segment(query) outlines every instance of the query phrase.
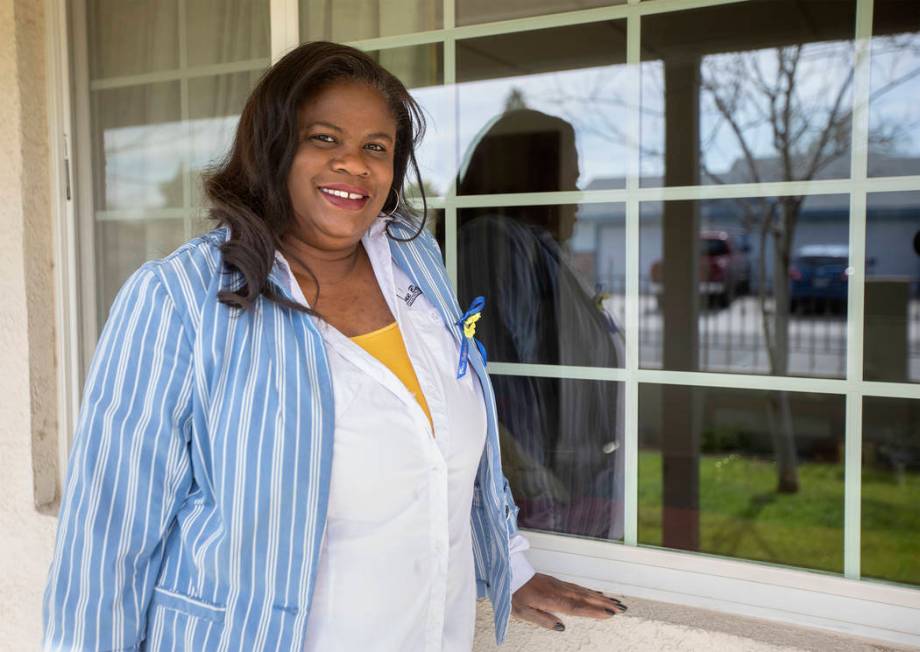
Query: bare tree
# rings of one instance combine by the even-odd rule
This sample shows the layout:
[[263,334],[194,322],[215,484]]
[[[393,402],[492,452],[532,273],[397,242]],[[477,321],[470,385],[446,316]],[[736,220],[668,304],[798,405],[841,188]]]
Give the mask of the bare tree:
[[[762,52],[734,53],[704,60],[701,72],[701,102],[709,102],[716,117],[708,141],[713,142],[724,128],[740,151],[743,170],[750,181],[808,181],[817,178],[821,172],[850,152],[853,78],[852,46],[846,42],[778,47],[767,56]],[[758,291],[763,331],[771,375],[788,374],[790,309],[788,273],[795,235],[805,196],[780,196],[774,203],[765,199],[739,200],[746,229],[757,232],[759,240]],[[788,393],[782,391],[771,395],[769,420],[777,457],[779,492],[798,491],[797,463]],[[920,74],[920,67],[888,81],[872,92],[875,99]],[[897,128],[877,125],[870,135],[870,144],[882,147],[890,143]],[[753,140],[768,133],[776,158],[757,158]],[[767,295],[767,255],[772,255],[772,302]],[[703,173],[718,184],[728,182],[723,176],[707,168],[703,156]]]

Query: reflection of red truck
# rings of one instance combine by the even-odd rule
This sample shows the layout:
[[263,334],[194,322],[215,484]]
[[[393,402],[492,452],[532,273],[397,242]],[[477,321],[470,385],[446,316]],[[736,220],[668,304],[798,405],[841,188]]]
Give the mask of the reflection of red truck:
[[[709,231],[700,233],[699,284],[699,291],[711,304],[721,307],[727,307],[736,296],[748,293],[750,286],[750,265],[745,250],[737,244],[729,234],[723,231]],[[652,264],[650,272],[653,293],[661,299],[662,263],[659,259]]]

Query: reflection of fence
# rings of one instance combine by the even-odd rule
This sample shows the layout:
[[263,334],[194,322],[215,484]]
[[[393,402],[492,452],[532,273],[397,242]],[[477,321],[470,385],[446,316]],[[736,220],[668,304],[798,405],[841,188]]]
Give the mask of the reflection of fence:
[[[764,336],[764,311],[772,329],[774,305],[772,297],[768,297],[763,310],[756,294],[736,298],[728,307],[722,308],[709,305],[703,296],[700,300],[699,317],[699,369],[707,371],[725,371],[749,373],[770,373],[769,355]],[[846,311],[831,304],[814,304],[800,309],[790,315],[788,373],[794,375],[841,377],[846,375]],[[662,320],[657,297],[648,278],[641,278],[640,283],[639,310],[639,331],[640,365],[646,368],[662,368],[663,335]],[[920,381],[920,282],[914,282],[908,307],[908,378],[913,381]],[[605,295],[604,306],[621,327],[625,321],[625,279],[621,276],[607,278],[597,288]]]

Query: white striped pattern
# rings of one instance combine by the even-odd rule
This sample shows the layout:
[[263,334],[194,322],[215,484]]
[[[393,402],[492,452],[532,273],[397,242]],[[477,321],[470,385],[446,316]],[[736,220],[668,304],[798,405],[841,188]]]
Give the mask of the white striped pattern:
[[[116,297],[90,367],[70,459],[54,555],[44,600],[45,650],[101,650],[288,651],[302,648],[326,515],[334,424],[332,385],[323,342],[311,319],[260,297],[253,310],[242,313],[217,302],[218,290],[241,284],[241,276],[221,273],[219,245],[229,233],[222,227],[189,242],[164,259],[147,263],[132,275]],[[511,605],[508,540],[516,530],[516,509],[501,471],[495,401],[479,352],[470,357],[485,391],[489,423],[486,447],[477,477],[472,519],[478,588],[494,601],[497,640],[503,640]],[[394,261],[418,285],[450,324],[461,316],[435,242],[427,233],[411,243],[390,242]],[[269,278],[277,291],[289,296],[278,264]],[[410,236],[415,227],[394,221],[390,229],[398,236]]]

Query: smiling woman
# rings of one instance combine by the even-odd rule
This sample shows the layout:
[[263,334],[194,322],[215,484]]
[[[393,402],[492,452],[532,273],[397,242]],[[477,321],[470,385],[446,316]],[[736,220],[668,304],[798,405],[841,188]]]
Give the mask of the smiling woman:
[[[331,43],[312,43],[293,50],[267,72],[246,103],[230,155],[205,183],[216,228],[137,270],[117,295],[91,365],[73,448],[45,605],[47,649],[246,650],[471,650],[477,595],[493,601],[497,640],[504,638],[510,613],[560,632],[565,627],[553,612],[606,618],[626,609],[616,599],[533,572],[523,554],[529,545],[516,527],[517,510],[501,468],[496,402],[483,357],[464,321],[433,238],[399,200],[410,166],[421,188],[414,151],[423,130],[419,110],[402,83],[360,51]],[[458,358],[473,372],[457,375]]]

